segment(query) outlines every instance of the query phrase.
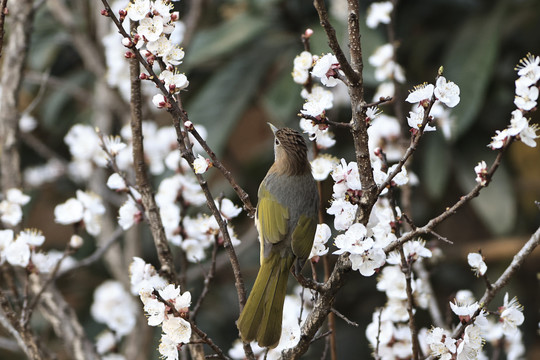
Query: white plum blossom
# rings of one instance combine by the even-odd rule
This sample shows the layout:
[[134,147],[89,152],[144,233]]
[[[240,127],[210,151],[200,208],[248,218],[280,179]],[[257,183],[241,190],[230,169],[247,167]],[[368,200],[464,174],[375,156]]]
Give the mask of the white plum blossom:
[[[401,66],[394,61],[394,46],[388,43],[378,47],[372,55],[368,59],[370,64],[375,67],[375,79],[378,81],[383,81],[395,79],[397,81],[401,83],[405,82],[404,72]],[[392,97],[393,95],[387,95]]]
[[162,108],[167,106],[167,100],[165,96],[161,94],[155,94],[152,99],[152,103],[158,108]]
[[109,189],[114,190],[123,191],[127,189],[127,185],[124,179],[124,178],[117,173],[113,173],[108,179],[106,184]]
[[111,280],[107,280],[95,289],[94,298],[91,308],[91,315],[97,322],[104,323],[120,337],[129,334],[135,325],[136,313],[135,304],[132,297],[124,288],[120,282]]
[[335,55],[328,53],[319,58],[315,63],[311,72],[312,75],[321,79],[322,84],[328,87],[333,87],[337,85],[338,81],[336,77],[338,72],[340,72],[339,67],[339,63]]
[[503,324],[502,329],[504,334],[508,336],[512,336],[517,332],[517,327],[521,325],[524,321],[523,308],[519,303],[516,296],[512,300],[508,300],[509,296],[507,292],[504,297],[503,306],[499,310],[500,314],[500,318]]
[[391,1],[384,1],[382,2],[375,2],[371,4],[368,8],[367,13],[366,23],[369,28],[376,28],[379,23],[389,24],[391,20],[390,15],[393,10],[393,5]]
[[[319,149],[326,149],[331,147],[335,145],[335,141],[333,133],[328,130],[328,127],[323,127],[321,130],[321,126],[317,125],[311,120],[303,118],[300,121],[300,127],[303,131],[303,132],[308,134],[311,141],[315,141]],[[303,106],[318,104],[313,102],[306,102]],[[302,113],[305,110],[301,110]]]
[[476,276],[483,276],[487,270],[487,266],[483,260],[483,256],[479,253],[469,253],[467,257],[468,261],[468,263],[471,267]]
[[225,219],[229,220],[236,217],[242,212],[242,208],[236,206],[231,200],[227,198],[224,198],[219,200],[215,200],[215,203],[217,207],[220,212],[225,218]]
[[159,79],[163,81],[167,89],[169,89],[171,93],[175,93],[186,88],[189,84],[189,82],[184,74],[177,73],[167,70],[163,70],[159,76]]
[[499,149],[503,147],[506,143],[506,141],[510,135],[509,134],[507,129],[505,129],[501,131],[500,130],[496,130],[496,135],[492,137],[492,141],[491,142],[488,146],[492,148],[493,149]]
[[373,102],[378,101],[382,98],[393,97],[395,94],[395,86],[393,81],[384,81],[378,85],[372,100],[375,101]]
[[131,286],[131,293],[134,295],[138,295],[142,293],[151,293],[155,289],[159,290],[165,288],[167,284],[166,280],[160,276],[154,267],[150,264],[146,263],[142,258],[134,257],[129,269]]
[[119,209],[118,222],[122,229],[126,230],[130,228],[135,224],[142,220],[142,213],[133,199],[130,196],[126,201]]
[[312,249],[308,259],[311,259],[322,256],[328,253],[328,249],[325,245],[331,236],[331,229],[327,224],[323,223],[317,225],[317,227],[315,235]]
[[455,300],[455,302],[449,302],[451,308],[453,312],[461,318],[465,319],[468,321],[480,307],[478,303],[479,302],[469,303],[460,303],[459,301]]
[[140,20],[139,25],[137,28],[137,34],[145,38],[145,40],[150,42],[158,40],[163,32],[164,28],[164,21],[163,17],[159,16],[155,16],[151,18],[147,17]]
[[455,353],[457,349],[456,344],[456,340],[452,338],[451,333],[444,329],[436,327],[431,329],[428,333],[426,339],[426,343],[428,344],[432,354],[442,360],[449,360],[453,358]]
[[84,213],[84,207],[82,203],[78,199],[74,198],[69,198],[66,202],[56,206],[54,210],[55,222],[65,225],[71,224],[79,222],[83,219]]
[[409,93],[408,97],[404,100],[406,101],[413,104],[417,103],[421,103],[423,101],[427,100],[427,101],[431,100],[432,97],[434,92],[434,88],[435,88],[433,84],[429,84],[425,83],[420,85],[415,86],[413,91]]
[[311,161],[311,166],[314,179],[318,181],[324,181],[332,171],[336,165],[338,165],[339,161],[338,159],[328,154],[322,154],[318,156],[318,157]]
[[[409,117],[407,117],[407,120],[410,127],[414,129],[419,130],[424,120],[425,115],[425,111],[423,107],[419,107],[414,111],[409,112]],[[436,129],[435,127],[430,125],[428,121],[425,126],[424,131],[435,131]]]
[[349,228],[353,223],[355,219],[358,205],[354,204],[354,205],[344,199],[339,198],[333,200],[331,206],[327,209],[327,213],[335,216],[334,221],[334,228],[337,230],[345,230]]
[[313,61],[313,55],[307,51],[303,51],[302,53],[295,57],[293,64],[293,68],[292,75],[294,82],[300,84],[304,84],[308,81],[309,77],[309,69],[311,68]]
[[476,182],[484,187],[487,183],[487,175],[488,171],[486,162],[484,161],[480,161],[477,166],[474,167],[474,170],[477,176],[475,179]]
[[359,254],[350,254],[351,266],[352,270],[358,270],[361,275],[368,277],[373,275],[377,269],[381,268],[385,264],[386,260],[386,255],[383,249],[379,248],[373,247]]
[[435,97],[441,102],[445,104],[446,106],[451,107],[455,107],[459,103],[460,99],[459,94],[460,96],[460,89],[455,83],[451,82],[447,82],[446,78],[442,76],[439,76],[436,82],[436,86],[434,92]]
[[194,159],[193,166],[194,170],[196,174],[202,174],[206,172],[210,166],[209,162],[207,159],[200,155],[199,154],[195,160]]
[[539,94],[539,88],[535,86],[523,88],[517,88],[520,89],[519,94],[515,96],[514,103],[518,108],[525,111],[529,111],[536,107]]
[[128,17],[133,21],[139,21],[145,18],[151,10],[150,5],[150,0],[135,0],[132,2],[130,2],[126,9]]

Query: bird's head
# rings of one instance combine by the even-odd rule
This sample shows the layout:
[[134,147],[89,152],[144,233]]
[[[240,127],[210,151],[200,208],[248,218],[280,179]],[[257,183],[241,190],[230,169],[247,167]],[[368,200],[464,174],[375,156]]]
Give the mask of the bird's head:
[[307,155],[307,146],[303,137],[298,131],[288,128],[278,128],[271,124],[269,124],[274,134],[274,146],[275,160],[271,170],[275,171],[281,174],[294,175],[302,175],[308,172],[311,172],[311,167]]

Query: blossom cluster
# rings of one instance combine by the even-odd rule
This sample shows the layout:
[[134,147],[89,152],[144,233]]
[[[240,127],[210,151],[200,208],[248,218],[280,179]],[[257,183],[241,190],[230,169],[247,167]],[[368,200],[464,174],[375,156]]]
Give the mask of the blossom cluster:
[[[176,133],[172,127],[163,127],[158,129],[153,122],[143,122],[145,158],[149,160],[150,172],[155,175],[161,175],[161,180],[158,186],[155,198],[167,239],[171,244],[181,247],[186,253],[187,259],[192,262],[200,262],[206,258],[205,250],[212,245],[217,236],[218,243],[222,243],[219,226],[214,218],[204,214],[189,216],[185,214],[189,207],[198,207],[206,203],[206,199],[187,161],[181,157],[176,147],[177,142]],[[141,196],[135,187],[129,184],[124,173],[129,173],[132,162],[132,147],[131,140],[132,136],[130,126],[121,129],[121,137],[103,136],[101,141],[93,145],[102,148],[106,164],[112,164],[115,172],[111,174],[107,181],[107,186],[112,190],[122,193],[128,193],[126,199],[119,209],[118,222],[122,229],[127,230],[144,219],[143,207],[141,205]],[[239,215],[242,209],[234,205],[230,199],[224,198],[215,202],[223,217],[229,220]],[[233,245],[240,244],[232,225],[228,223],[228,229]],[[195,128],[204,139],[207,133],[204,127],[195,124]],[[198,146],[194,146],[192,150],[196,153],[203,150]]]
[[192,329],[190,323],[186,320],[191,302],[191,293],[188,291],[181,293],[180,287],[173,284],[169,284],[164,278],[159,275],[154,267],[140,258],[135,257],[130,267],[131,291],[134,295],[138,295],[144,306],[144,310],[147,315],[148,324],[151,326],[161,326],[163,332],[162,333],[159,347],[159,351],[162,357],[168,360],[178,360],[178,350],[182,345],[190,341]]
[[513,137],[521,141],[526,145],[530,147],[536,147],[536,143],[538,124],[530,124],[530,120],[525,117],[528,112],[536,110],[537,102],[539,91],[538,82],[540,79],[540,56],[534,56],[528,53],[527,57],[520,60],[520,64],[516,67],[518,78],[515,82],[515,92],[516,94],[514,103],[518,109],[512,111],[511,116],[510,125],[505,129],[501,131],[497,129],[496,135],[492,137],[492,141],[488,146],[492,149],[500,149],[506,144],[509,138]]
[[[39,249],[45,241],[45,237],[41,230],[33,228],[26,228],[16,233],[11,229],[6,229],[0,230],[0,265],[6,262],[13,266],[17,266],[26,268],[32,272],[43,274],[51,272],[60,262],[60,270],[66,270],[73,266],[75,260],[59,251],[55,250],[50,250],[46,252]],[[23,216],[21,206],[27,204],[31,199],[19,189],[14,188],[6,191],[6,199],[0,202],[1,219],[4,224],[12,226],[16,226],[20,224]],[[73,235],[68,243],[68,247],[72,249],[77,249],[81,246],[83,241],[81,237],[77,235]]]
[[[435,85],[426,83],[416,86],[413,91],[409,93],[406,101],[413,104],[413,108],[407,119],[409,125],[412,129],[419,130],[421,126],[424,126],[424,120],[426,117],[425,110],[430,108],[430,112],[427,116],[429,121],[425,123],[424,131],[433,131],[436,129],[432,124],[435,119],[440,119],[439,121],[443,123],[443,129],[448,122],[449,118],[447,111],[441,104],[443,104],[447,107],[452,108],[456,106],[460,100],[460,89],[455,83],[448,81],[443,76],[439,76],[436,81]],[[433,102],[431,109],[429,105]]]
[[6,191],[5,199],[0,202],[0,220],[4,225],[11,226],[16,226],[21,222],[23,214],[22,210],[22,206],[26,205],[30,201],[30,197],[22,192],[20,189],[15,188],[11,188]]
[[[379,354],[382,359],[399,358],[407,358],[412,356],[412,340],[409,325],[408,327],[409,314],[407,310],[407,303],[408,299],[406,278],[401,267],[401,259],[398,252],[394,251],[388,255],[387,261],[388,265],[382,269],[377,279],[377,289],[386,293],[387,301],[384,306],[373,314],[372,322],[366,327],[366,335],[371,345],[376,348],[378,343]],[[411,263],[423,258],[429,258],[433,255],[430,250],[425,247],[425,241],[416,240],[404,244],[403,249],[405,258]],[[411,290],[415,303],[419,308],[426,309],[431,301],[430,295],[426,290],[426,283],[420,278],[416,279],[413,272],[411,274]]]
[[[326,111],[332,108],[334,99],[332,92],[317,84],[313,84],[312,86],[303,88],[300,95],[306,100],[300,113],[305,116],[300,121],[300,128],[309,135],[310,140],[315,141],[319,149],[326,149],[331,147],[335,144],[334,135],[328,131],[328,126],[323,121],[326,117]],[[332,54],[326,54],[321,57],[315,56],[308,51],[304,51],[294,59],[292,76],[294,81],[305,86],[309,81],[310,75],[314,78],[319,78],[322,84],[327,87],[335,87],[338,83],[337,76],[341,71],[336,57]]]
[[81,190],[77,190],[76,194],[76,198],[70,198],[65,202],[56,206],[54,210],[55,222],[63,225],[76,224],[82,224],[89,234],[96,236],[100,234],[102,217],[105,212],[105,207],[100,196],[92,192],[85,192]]
[[456,300],[449,303],[452,312],[457,315],[462,323],[468,323],[464,329],[461,336],[456,338],[447,330],[436,326],[428,331],[422,329],[421,333],[423,338],[421,342],[426,348],[426,352],[440,359],[478,359],[487,358],[483,350],[484,343],[489,342],[500,348],[504,348],[508,359],[518,359],[524,354],[524,348],[521,339],[521,333],[517,327],[523,323],[524,319],[521,306],[515,297],[510,301],[506,292],[502,305],[496,313],[491,313],[497,318],[496,322],[493,317],[488,317],[488,314],[474,298],[473,294],[467,290],[460,290],[456,295]]

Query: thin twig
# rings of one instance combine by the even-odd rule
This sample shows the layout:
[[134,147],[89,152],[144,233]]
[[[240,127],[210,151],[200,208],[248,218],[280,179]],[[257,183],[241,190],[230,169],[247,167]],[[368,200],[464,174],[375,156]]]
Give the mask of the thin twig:
[[486,175],[486,185],[477,184],[468,194],[461,196],[459,200],[453,205],[445,210],[444,212],[428,221],[426,225],[417,228],[401,236],[398,240],[387,246],[384,250],[387,253],[394,250],[399,245],[421,235],[430,233],[433,229],[436,226],[458,211],[464,205],[478,195],[483,188],[488,185],[491,180],[493,175],[500,165],[503,155],[513,141],[513,136],[507,140],[507,142],[499,152],[497,156]]
[[359,324],[350,320],[346,316],[342,314],[336,309],[332,307],[331,310],[332,313],[343,320],[349,325],[356,327],[359,327]]
[[62,257],[58,260],[53,269],[48,275],[46,279],[40,289],[28,305],[28,306],[23,308],[21,316],[22,327],[26,327],[30,320],[35,308],[39,302],[40,298],[49,285],[53,283],[60,268],[61,264],[66,257],[72,253],[73,249],[68,244],[62,255]]
[[208,274],[204,276],[204,286],[202,291],[189,317],[195,322],[196,317],[205,298],[208,293],[210,288],[210,284],[214,277],[216,269],[216,263],[218,244],[218,237],[216,234],[212,251],[211,262],[211,266]]
[[328,20],[329,19],[325,4],[323,0],[315,0],[314,5],[319,15],[320,23],[324,30],[325,30],[330,48],[336,56],[340,65],[341,70],[343,71],[350,82],[356,84],[361,82],[361,76],[352,68],[343,51],[339,45],[336,34],[335,30]]
[[212,161],[213,166],[218,169],[229,182],[239,197],[243,204],[243,206],[247,213],[249,217],[254,217],[255,213],[255,209],[251,203],[249,196],[237,183],[229,171],[217,157],[213,150],[209,147],[207,143],[201,136],[197,131],[194,126],[186,128],[195,138],[205,151],[210,157]]
[[460,324],[453,334],[453,338],[457,339],[461,337],[467,325],[473,322],[475,318],[479,315],[482,309],[486,308],[496,295],[508,282],[521,266],[528,256],[530,254],[534,251],[536,247],[540,245],[540,226],[530,238],[513,258],[510,264],[496,281],[492,284],[491,288],[487,288],[479,303],[481,306],[473,315],[470,321],[465,324]]

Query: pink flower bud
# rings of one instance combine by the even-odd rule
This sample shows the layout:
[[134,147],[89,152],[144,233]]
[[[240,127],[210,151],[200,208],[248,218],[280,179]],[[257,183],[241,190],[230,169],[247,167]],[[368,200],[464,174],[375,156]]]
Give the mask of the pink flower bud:
[[178,20],[179,18],[179,13],[180,12],[176,11],[172,13],[171,14],[171,21],[173,21],[173,22]]
[[125,58],[131,59],[129,58],[135,58],[135,54],[133,52],[129,51],[128,50],[125,54]]
[[305,30],[304,36],[306,39],[311,37],[313,35],[314,31],[311,29],[309,28]]
[[145,80],[149,79],[149,76],[145,73],[141,73],[139,77],[140,80]]
[[109,14],[107,10],[106,9],[102,9],[100,13],[101,13],[102,17],[103,16],[109,17]]
[[192,122],[191,121],[188,121],[184,122],[184,127],[189,131],[193,130],[194,127]]

